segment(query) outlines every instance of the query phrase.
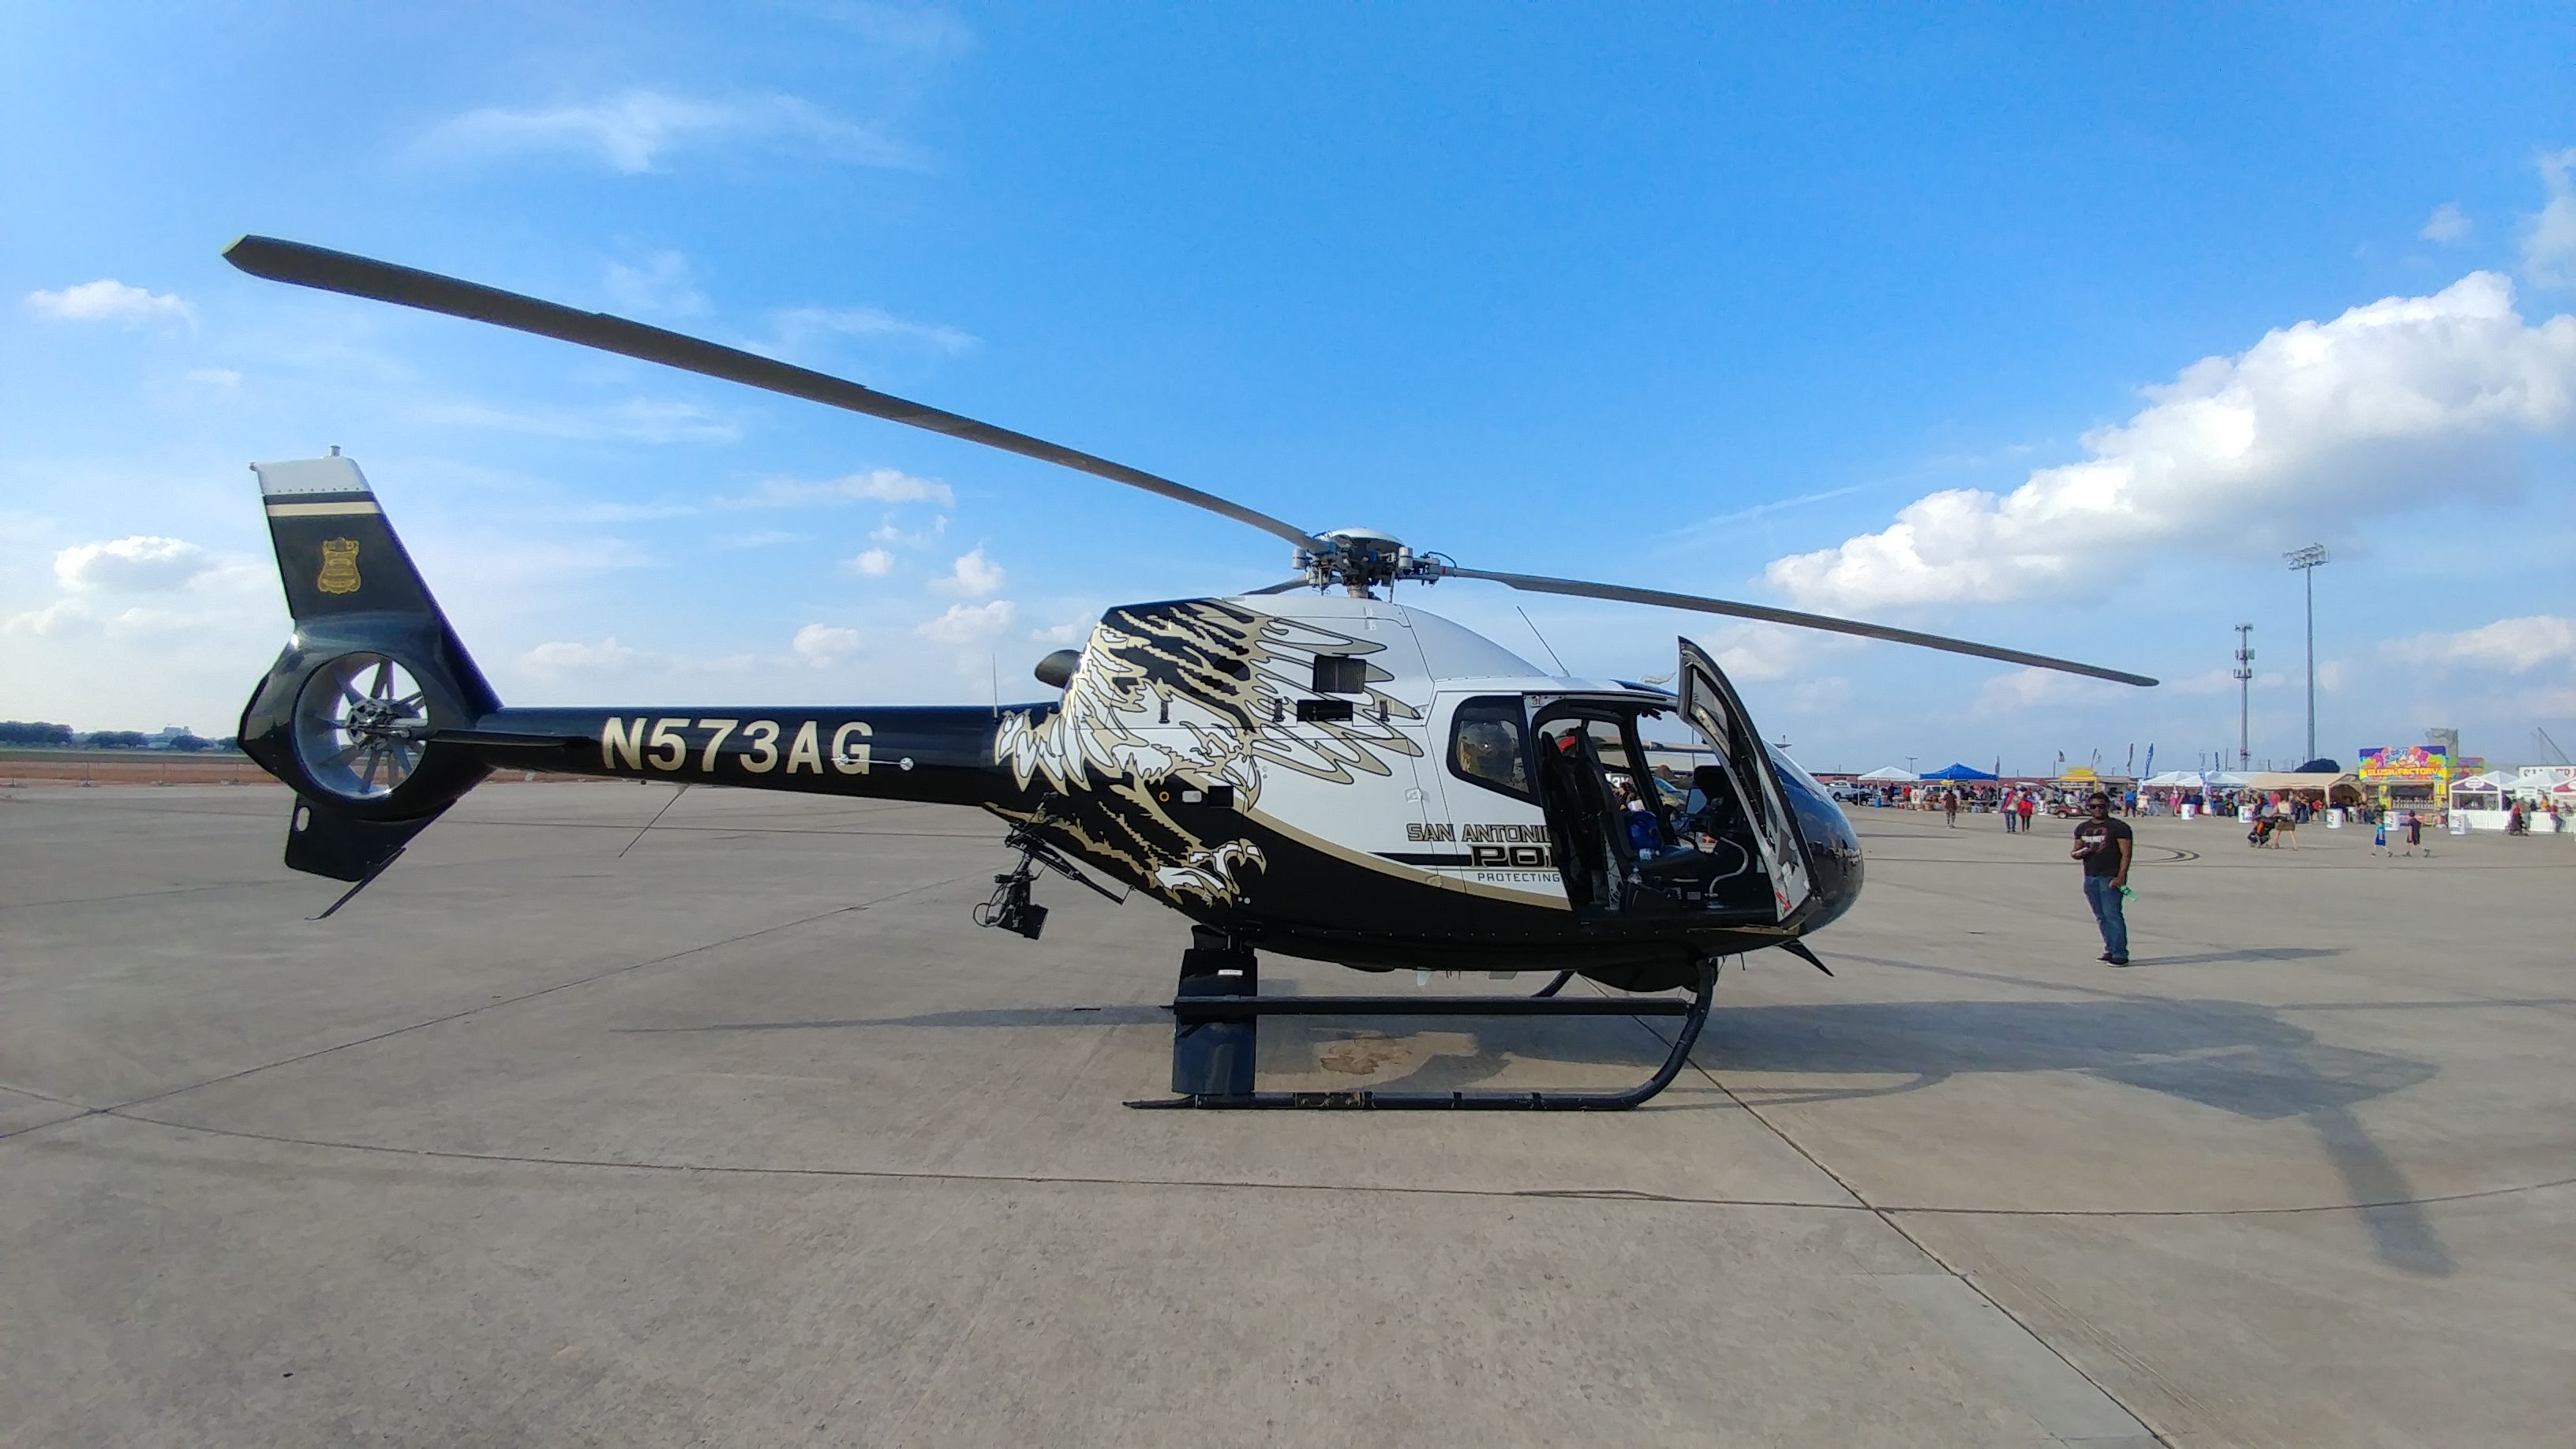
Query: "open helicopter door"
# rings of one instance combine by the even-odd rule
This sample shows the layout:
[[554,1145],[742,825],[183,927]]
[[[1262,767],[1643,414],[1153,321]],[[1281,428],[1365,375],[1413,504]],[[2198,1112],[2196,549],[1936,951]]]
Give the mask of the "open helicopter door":
[[1794,817],[1787,808],[1769,757],[1739,699],[1712,658],[1687,638],[1680,638],[1677,689],[1684,716],[1724,755],[1724,767],[1754,825],[1753,835],[1762,865],[1772,885],[1776,919],[1786,920],[1813,896],[1814,887]]

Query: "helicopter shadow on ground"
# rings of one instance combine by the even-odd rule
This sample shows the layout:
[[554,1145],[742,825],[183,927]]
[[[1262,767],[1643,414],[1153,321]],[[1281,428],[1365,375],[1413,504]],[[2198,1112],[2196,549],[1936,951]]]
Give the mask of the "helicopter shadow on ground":
[[[2455,1271],[2403,1171],[2371,1137],[2355,1113],[2359,1104],[2429,1082],[2439,1069],[2423,1060],[2325,1043],[2270,1008],[2221,999],[2103,997],[2072,1001],[1924,1001],[1718,1007],[1712,1013],[1693,1060],[1722,1079],[1735,1075],[1899,1078],[1871,1086],[1737,1087],[1724,1098],[1665,1107],[1806,1106],[1919,1091],[1961,1076],[2075,1072],[2260,1122],[2297,1118],[2313,1132],[2363,1216],[2379,1259],[2403,1271],[2437,1277]],[[1330,1024],[1282,1018],[1263,1024],[1259,1054],[1262,1075],[1323,1075],[1375,1090],[1446,1092],[1487,1086],[1516,1066],[1550,1061],[1650,1074],[1665,1056],[1668,1038],[1636,1019],[1455,1021],[1424,1027],[1418,1018],[1355,1019]],[[916,1028],[969,1030],[1168,1025],[1171,1016],[1161,1005],[1125,1004],[1089,1007],[963,1009],[898,1016],[626,1028],[636,1034]],[[1293,982],[1264,983],[1267,994],[1292,994]]]
[[2254,1121],[2299,1120],[2310,1129],[2343,1181],[2347,1202],[2374,1205],[2362,1211],[2377,1257],[2394,1268],[2430,1276],[2448,1276],[2455,1268],[2418,1204],[2412,1182],[2363,1127],[2356,1110],[2362,1103],[2420,1085],[2439,1074],[2435,1063],[2323,1042],[2273,1009],[2224,999],[2153,999],[2118,997],[2070,1001],[1903,1002],[1752,1007],[1715,1014],[1695,1056],[1720,1075],[1734,1073],[1904,1076],[1895,1086],[1852,1093],[1743,1094],[1756,1105],[1783,1105],[1916,1090],[1971,1074],[2072,1072],[2164,1095]]
[[[2343,1182],[2346,1202],[2359,1204],[2376,1255],[2393,1268],[2428,1276],[2449,1276],[2456,1267],[2418,1204],[2413,1183],[2360,1122],[2359,1105],[2430,1082],[2440,1068],[2421,1059],[2326,1043],[2271,1008],[2229,1000],[2108,997],[2074,1001],[1936,1001],[1718,1007],[1696,1046],[1692,1060],[1722,1080],[1743,1075],[1902,1078],[1882,1085],[1770,1091],[1730,1082],[1729,1098],[1757,1109],[1896,1095],[1972,1075],[2070,1072],[2157,1093],[2255,1122],[2297,1119],[2311,1131]],[[1472,1055],[1434,1054],[1406,1077],[1370,1085],[1385,1090],[1455,1090],[1474,1086],[1511,1063],[1536,1058],[1635,1063],[1642,1074],[1661,1059],[1661,1041],[1625,1022],[1628,1033],[1550,1022],[1544,1035],[1517,1022],[1478,1027]]]

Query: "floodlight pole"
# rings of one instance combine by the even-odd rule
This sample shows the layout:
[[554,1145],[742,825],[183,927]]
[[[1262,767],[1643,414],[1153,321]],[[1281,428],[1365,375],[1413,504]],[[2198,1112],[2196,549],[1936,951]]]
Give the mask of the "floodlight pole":
[[2302,573],[2305,584],[2307,627],[2307,759],[2317,759],[2315,693],[2313,570],[2330,561],[2327,549],[2322,544],[2313,544],[2285,555],[2289,567]]
[[2252,661],[2254,653],[2250,648],[2251,623],[2241,623],[2234,627],[2240,636],[2239,648],[2235,653],[2236,665],[2231,674],[2240,684],[2240,726],[2239,771],[2250,769],[2250,680],[2253,676]]

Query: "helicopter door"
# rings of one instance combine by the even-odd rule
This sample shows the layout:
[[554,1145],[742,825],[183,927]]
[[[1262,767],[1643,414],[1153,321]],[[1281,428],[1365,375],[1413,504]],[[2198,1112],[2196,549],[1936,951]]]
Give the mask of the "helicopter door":
[[1682,712],[1725,755],[1726,767],[1752,818],[1754,840],[1764,869],[1772,883],[1776,919],[1786,919],[1807,901],[1814,889],[1795,821],[1784,805],[1783,794],[1768,757],[1737,695],[1709,655],[1686,638],[1678,640],[1680,660],[1678,687]]

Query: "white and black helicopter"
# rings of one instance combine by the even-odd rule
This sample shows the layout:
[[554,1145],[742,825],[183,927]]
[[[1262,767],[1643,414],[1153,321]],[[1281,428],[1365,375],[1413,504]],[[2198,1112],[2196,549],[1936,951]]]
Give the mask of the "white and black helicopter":
[[[1859,842],[1822,787],[1761,737],[1715,661],[1683,639],[1673,689],[1552,675],[1456,623],[1393,601],[1396,584],[1458,578],[1827,630],[2142,685],[2155,680],[2071,661],[1883,626],[1678,593],[1468,568],[1370,529],[1317,533],[1150,473],[795,366],[622,319],[308,245],[246,236],[224,254],[251,275],[498,325],[822,403],[1058,464],[1249,523],[1294,545],[1298,576],[1242,596],[1120,605],[1103,614],[1084,647],[1047,656],[1036,672],[1057,697],[1013,707],[504,707],[436,605],[354,462],[342,456],[255,465],[295,630],[243,712],[238,738],[253,760],[297,792],[285,863],[362,889],[455,800],[497,768],[953,804],[1002,817],[1018,857],[978,920],[1036,938],[1045,918],[1031,891],[1041,866],[1109,895],[1084,866],[1166,903],[1195,923],[1177,994],[1172,1105],[1606,1109],[1636,1105],[1674,1079],[1706,1017],[1720,958],[1776,945],[1820,966],[1801,940],[1849,910],[1863,882]],[[1684,1017],[1667,1062],[1628,1092],[1289,1093],[1255,1091],[1251,1047],[1262,1015],[1318,1016],[1619,1014]],[[1537,996],[1260,997],[1258,950],[1361,967],[1557,972]],[[1692,990],[1681,997],[1556,995],[1577,974],[1626,994]]]

